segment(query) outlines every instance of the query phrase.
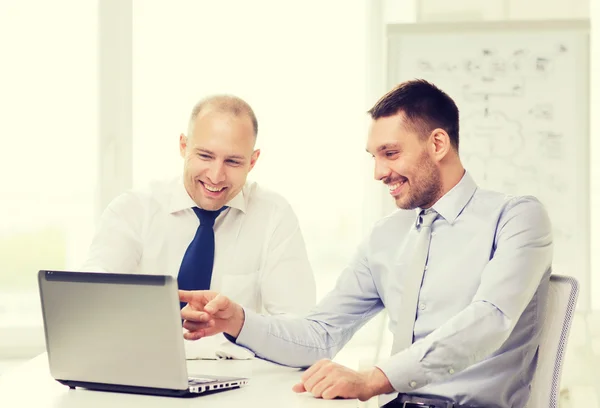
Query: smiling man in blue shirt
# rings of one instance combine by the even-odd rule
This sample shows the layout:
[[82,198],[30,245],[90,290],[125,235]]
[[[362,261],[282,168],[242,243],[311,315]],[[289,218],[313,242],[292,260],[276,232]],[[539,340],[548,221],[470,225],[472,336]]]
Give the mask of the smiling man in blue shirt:
[[[389,406],[412,406],[415,402],[434,407],[524,407],[529,397],[529,387],[536,368],[540,332],[543,319],[552,259],[551,225],[543,205],[534,197],[515,197],[480,189],[462,165],[459,156],[459,116],[457,107],[451,98],[432,84],[422,80],[404,82],[381,98],[369,112],[372,118],[367,147],[375,162],[374,177],[386,184],[399,209],[414,209],[414,213],[397,211],[379,221],[359,248],[355,257],[341,275],[335,288],[306,317],[293,319],[259,315],[214,292],[180,292],[181,301],[190,302],[182,311],[189,340],[224,332],[262,358],[290,366],[309,367],[293,390],[329,399],[334,397],[367,399],[382,394],[382,403],[395,398]],[[395,347],[391,357],[369,370],[357,372],[329,361],[360,327],[385,307],[388,311]]]

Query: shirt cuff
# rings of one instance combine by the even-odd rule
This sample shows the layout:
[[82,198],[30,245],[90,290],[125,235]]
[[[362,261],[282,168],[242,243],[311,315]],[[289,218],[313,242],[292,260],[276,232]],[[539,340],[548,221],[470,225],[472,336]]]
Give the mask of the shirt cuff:
[[260,344],[266,344],[268,339],[269,327],[268,319],[261,315],[248,309],[244,308],[244,317],[245,315],[244,324],[236,340],[232,336],[228,336],[227,338],[231,337],[235,343],[254,351],[260,349]]
[[418,356],[418,352],[415,347],[411,347],[376,365],[386,376],[396,392],[407,393],[424,386],[430,382]]

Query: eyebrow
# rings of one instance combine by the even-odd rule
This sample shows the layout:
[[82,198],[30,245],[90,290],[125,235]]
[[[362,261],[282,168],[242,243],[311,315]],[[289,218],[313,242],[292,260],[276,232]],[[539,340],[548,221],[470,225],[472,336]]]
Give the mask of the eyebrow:
[[[200,152],[214,156],[215,156],[215,153],[209,150],[204,149],[200,148],[196,148],[194,149],[198,152]],[[227,156],[226,159],[232,159],[241,160],[241,161],[245,160],[245,157],[241,155],[229,155],[231,156]]]
[[[376,150],[376,152],[380,152],[391,148],[398,149],[399,149],[399,144],[397,143],[385,143],[387,144],[380,145]],[[366,153],[370,153],[368,149],[369,148],[365,149],[368,152]]]

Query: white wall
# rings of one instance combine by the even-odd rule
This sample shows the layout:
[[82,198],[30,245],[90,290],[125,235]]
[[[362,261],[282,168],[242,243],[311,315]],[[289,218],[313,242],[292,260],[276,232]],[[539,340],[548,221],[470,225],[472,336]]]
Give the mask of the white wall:
[[484,1],[476,0],[460,0],[449,2],[442,0],[415,0],[417,21],[468,21],[511,20],[548,20],[571,19],[589,19],[590,0],[584,0],[488,0]]

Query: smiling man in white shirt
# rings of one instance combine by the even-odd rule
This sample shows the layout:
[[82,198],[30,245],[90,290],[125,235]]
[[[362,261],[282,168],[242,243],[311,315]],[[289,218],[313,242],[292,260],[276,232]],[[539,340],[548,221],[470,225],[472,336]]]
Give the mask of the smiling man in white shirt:
[[[186,134],[179,137],[180,152],[184,162],[183,175],[170,180],[153,182],[142,190],[126,192],[110,203],[101,218],[83,270],[122,273],[165,274],[177,277],[180,285],[188,285],[188,289],[210,289],[222,292],[251,310],[273,314],[305,314],[315,303],[315,283],[297,217],[288,202],[281,196],[246,179],[259,157],[261,150],[255,149],[258,127],[256,115],[246,102],[234,96],[218,95],[200,101],[193,109]],[[188,358],[214,354],[206,343],[197,345],[185,344]],[[199,211],[212,214],[212,219],[204,225]],[[201,227],[209,236],[200,237]],[[209,225],[214,219],[214,229]]]

